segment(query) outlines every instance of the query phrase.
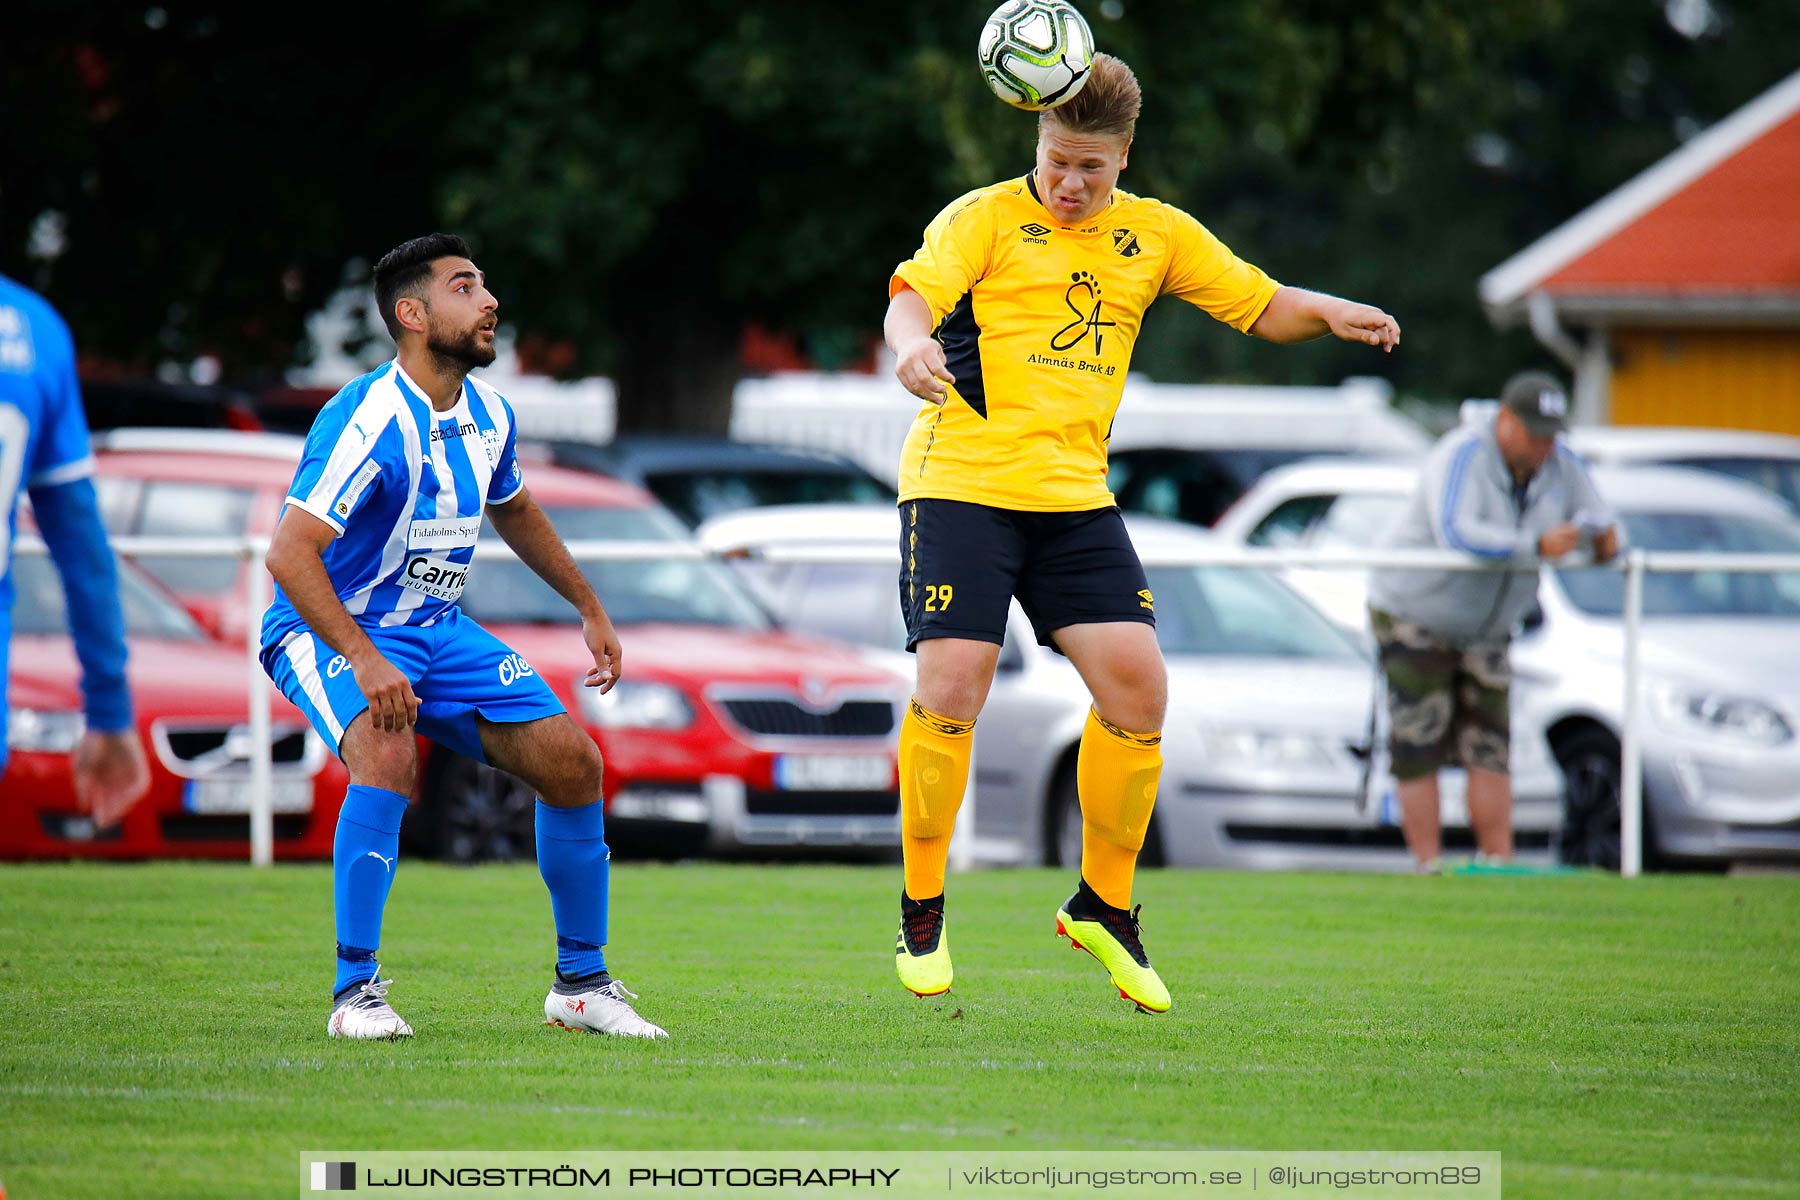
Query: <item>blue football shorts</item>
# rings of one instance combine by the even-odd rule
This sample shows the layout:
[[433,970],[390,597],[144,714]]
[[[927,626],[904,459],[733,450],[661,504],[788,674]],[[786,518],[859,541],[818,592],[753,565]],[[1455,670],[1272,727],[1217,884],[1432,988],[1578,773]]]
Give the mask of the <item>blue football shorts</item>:
[[[523,658],[453,606],[428,627],[364,628],[379,652],[407,677],[420,703],[416,729],[420,734],[470,759],[485,763],[475,716],[497,723],[521,723],[561,714],[567,711],[551,689]],[[306,715],[317,732],[337,752],[345,728],[369,706],[346,660],[304,626],[278,646],[264,646],[261,657],[265,669],[281,692]]]

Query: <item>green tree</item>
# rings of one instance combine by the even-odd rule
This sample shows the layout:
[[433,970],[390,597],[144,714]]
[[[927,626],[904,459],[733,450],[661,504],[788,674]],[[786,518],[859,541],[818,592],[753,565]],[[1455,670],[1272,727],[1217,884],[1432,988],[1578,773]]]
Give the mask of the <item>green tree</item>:
[[274,23],[267,13],[245,6],[29,3],[8,15],[0,75],[5,171],[0,177],[0,269],[46,292],[69,318],[83,353],[146,368],[207,353],[220,357],[228,378],[240,379],[285,368],[302,342],[305,317],[340,285],[347,260],[374,255],[435,225],[443,125],[455,117],[450,79],[464,78],[454,102],[465,112],[473,105],[472,59],[479,45],[472,28],[380,5],[361,10],[352,26],[312,18]]
[[[622,428],[722,427],[736,370],[732,352],[745,319],[792,331],[823,361],[876,333],[890,266],[910,253],[930,216],[963,191],[1030,168],[1035,120],[994,101],[973,68],[973,44],[986,8],[939,1],[908,6],[903,29],[879,15],[806,0],[772,11],[707,0],[676,7],[642,1],[599,8],[564,0],[500,30],[482,85],[489,102],[461,130],[464,164],[445,191],[450,223],[477,229],[514,284],[529,328],[576,344],[576,364],[616,376]],[[1460,0],[1375,0],[1348,23],[1334,3],[1234,1],[1208,5],[1202,22],[1189,6],[1133,6],[1115,20],[1095,14],[1098,41],[1135,65],[1149,97],[1128,184],[1190,206],[1203,219],[1268,235],[1264,251],[1328,243],[1325,215],[1304,204],[1315,178],[1393,159],[1407,129],[1479,92],[1489,74],[1480,48],[1528,39],[1549,20],[1551,0],[1470,6]],[[1175,377],[1211,373],[1202,357],[1173,370]],[[1297,261],[1296,282],[1319,282],[1313,264]]]
[[1509,372],[1548,361],[1546,353],[1521,329],[1497,334],[1481,311],[1475,289],[1480,275],[1674,150],[1692,133],[1726,116],[1781,79],[1800,61],[1800,25],[1788,0],[1555,1],[1495,6],[1469,25],[1478,62],[1420,63],[1395,78],[1417,80],[1418,92],[1405,120],[1352,137],[1331,129],[1310,140],[1250,123],[1251,135],[1212,162],[1206,196],[1194,209],[1229,242],[1285,280],[1383,304],[1399,317],[1405,333],[1401,351],[1378,359],[1353,346],[1323,343],[1299,353],[1247,339],[1221,339],[1163,307],[1147,323],[1139,364],[1156,378],[1220,377],[1272,382],[1330,382],[1352,373],[1385,375],[1404,393],[1447,401],[1493,393]]
[[[927,220],[959,193],[1029,168],[1034,120],[993,100],[974,69],[974,41],[989,4],[920,0],[901,12],[803,0],[774,4],[545,1],[501,16],[466,0],[272,24],[269,14],[220,4],[26,3],[8,11],[0,86],[6,172],[0,176],[0,269],[45,289],[70,317],[85,352],[145,366],[216,353],[232,379],[278,370],[304,351],[303,319],[343,282],[347,265],[433,227],[469,233],[515,328],[572,348],[558,369],[614,374],[623,428],[722,429],[746,321],[793,334],[821,366],[846,363],[877,336],[889,268],[912,251]],[[1138,70],[1147,103],[1124,186],[1180,204],[1280,279],[1380,303],[1401,318],[1407,340],[1393,357],[1327,342],[1297,350],[1242,339],[1173,304],[1152,311],[1136,364],[1156,378],[1321,382],[1378,372],[1415,395],[1450,397],[1489,391],[1508,368],[1542,356],[1526,335],[1495,336],[1475,303],[1478,275],[1776,81],[1800,58],[1791,0],[1229,0],[1198,5],[1084,0],[1099,43]]]

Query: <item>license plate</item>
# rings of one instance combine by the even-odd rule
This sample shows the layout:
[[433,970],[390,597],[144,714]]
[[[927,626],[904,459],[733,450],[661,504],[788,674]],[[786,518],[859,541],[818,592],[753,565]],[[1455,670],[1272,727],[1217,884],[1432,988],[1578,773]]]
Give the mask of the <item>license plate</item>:
[[803,791],[877,791],[891,789],[894,779],[894,763],[891,757],[880,755],[780,755],[775,762],[774,778],[777,789]]
[[[204,815],[244,814],[249,812],[250,790],[248,781],[243,779],[221,779],[217,780],[188,780],[184,785],[183,806],[187,812]],[[311,779],[275,780],[271,792],[271,810],[276,813],[304,813],[311,811],[313,798],[313,783]]]

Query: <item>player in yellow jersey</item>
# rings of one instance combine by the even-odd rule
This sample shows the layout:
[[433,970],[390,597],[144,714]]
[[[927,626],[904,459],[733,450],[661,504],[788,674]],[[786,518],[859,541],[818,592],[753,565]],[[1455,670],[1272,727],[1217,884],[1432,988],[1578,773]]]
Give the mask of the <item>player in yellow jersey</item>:
[[1154,633],[1154,599],[1106,483],[1106,442],[1145,309],[1160,296],[1177,296],[1243,333],[1286,344],[1331,335],[1391,352],[1401,337],[1395,320],[1377,308],[1282,285],[1236,256],[1188,213],[1115,187],[1128,156],[1142,98],[1130,68],[1112,56],[1098,55],[1089,82],[1070,102],[1040,114],[1034,172],[962,196],[930,223],[919,252],[894,270],[884,330],[902,385],[925,402],[905,443],[899,482],[902,523],[900,592],[919,677],[900,738],[904,886],[896,962],[902,983],[919,996],[943,993],[953,981],[942,897],[948,846],[969,771],[972,731],[994,675],[1010,600],[1017,596],[1041,642],[1068,656],[1094,698],[1078,754],[1077,783],[1083,815],[1082,881],[1056,915],[1057,931],[1102,961],[1122,996],[1149,1012],[1166,1012],[1172,1001],[1143,950],[1131,890],[1160,775],[1166,674]]

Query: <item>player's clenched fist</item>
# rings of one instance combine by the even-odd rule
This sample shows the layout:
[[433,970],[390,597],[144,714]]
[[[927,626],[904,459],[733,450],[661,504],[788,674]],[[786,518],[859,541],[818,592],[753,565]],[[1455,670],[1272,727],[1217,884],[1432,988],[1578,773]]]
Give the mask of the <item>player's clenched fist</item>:
[[943,404],[947,398],[947,385],[954,385],[955,379],[947,366],[943,346],[934,338],[927,336],[916,339],[900,354],[895,375],[906,389],[919,398],[935,404]]
[[419,701],[406,677],[383,656],[377,654],[368,659],[352,665],[353,674],[359,687],[368,701],[371,721],[374,728],[387,732],[402,732],[416,723],[419,706]]

